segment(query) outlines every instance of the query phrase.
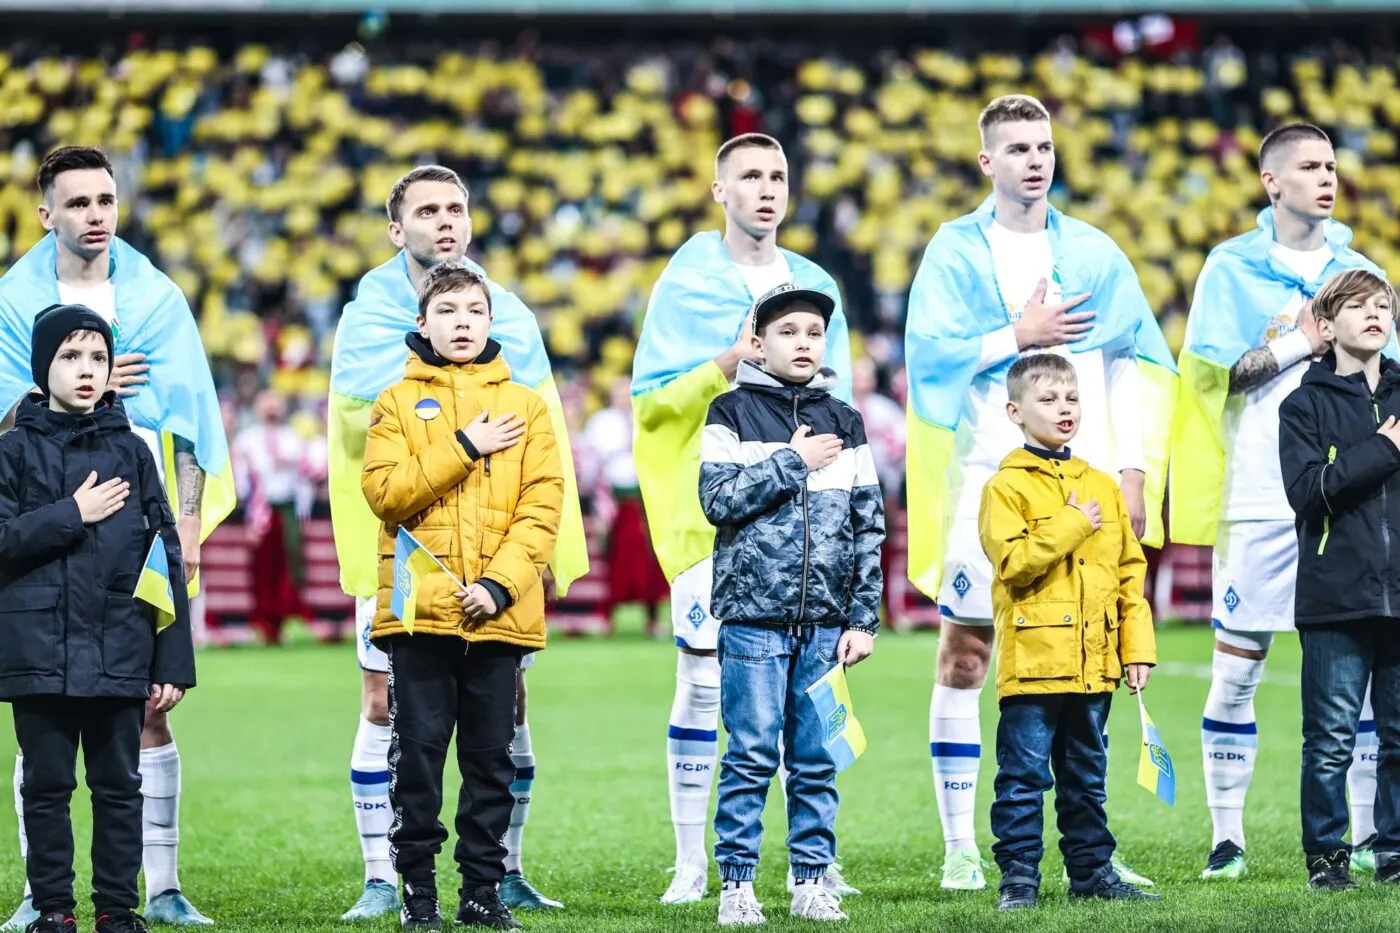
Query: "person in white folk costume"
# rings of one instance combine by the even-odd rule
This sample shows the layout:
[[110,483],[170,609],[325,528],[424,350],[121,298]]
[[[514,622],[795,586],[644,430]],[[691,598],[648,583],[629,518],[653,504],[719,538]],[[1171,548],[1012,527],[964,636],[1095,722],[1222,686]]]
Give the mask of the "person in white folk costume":
[[[76,146],[55,149],[41,164],[37,180],[43,200],[37,211],[48,234],[0,278],[0,408],[8,413],[33,382],[27,358],[34,315],[51,303],[84,305],[111,324],[117,354],[108,388],[121,395],[135,432],[148,442],[172,498],[188,582],[196,580],[202,541],[234,507],[233,479],[222,416],[196,322],[180,289],[131,246],[117,237],[118,199],[111,163],[99,148]],[[148,705],[141,741],[140,764],[143,801],[143,871],[146,889],[145,917],[151,922],[178,925],[212,925],[181,892],[178,869],[181,764],[168,714]],[[37,918],[26,886],[25,899],[1,930],[20,930]],[[28,848],[21,808],[23,758],[16,760],[14,786],[22,855]]]
[[[1301,382],[1311,357],[1325,352],[1310,301],[1326,281],[1349,268],[1383,272],[1350,246],[1351,230],[1331,218],[1339,191],[1335,156],[1329,137],[1318,127],[1294,123],[1271,131],[1260,144],[1260,177],[1271,204],[1259,214],[1257,229],[1219,244],[1209,255],[1197,281],[1181,357],[1181,391],[1173,444],[1169,529],[1174,542],[1214,547],[1212,620],[1215,631],[1211,683],[1201,724],[1207,802],[1213,825],[1212,849],[1201,878],[1230,880],[1245,876],[1244,804],[1259,750],[1254,698],[1275,633],[1294,631],[1294,592],[1298,555],[1294,512],[1285,495],[1279,459],[1279,407]],[[1348,779],[1351,813],[1352,867],[1372,871],[1378,737],[1368,688]]]
[[[833,396],[851,402],[851,363],[848,331],[838,289],[829,275],[811,261],[777,246],[777,232],[789,206],[788,164],[779,142],[763,134],[746,134],[726,141],[717,152],[712,195],[725,208],[725,230],[695,234],[672,257],[652,291],[634,359],[631,399],[636,423],[634,453],[649,529],[658,559],[671,587],[671,612],[678,655],[676,691],[667,731],[668,782],[676,849],[675,875],[660,901],[671,906],[702,900],[707,888],[709,857],[704,841],[718,749],[720,667],[716,653],[720,621],[710,613],[715,532],[702,511],[699,497],[700,441],[711,400],[730,389],[741,361],[756,358],[751,322],[754,300],[779,285],[790,283],[830,294],[836,305],[827,333],[827,361],[839,378]],[[855,894],[833,864],[823,880],[837,894]]]
[[[940,886],[948,890],[978,891],[987,885],[973,826],[981,755],[980,703],[994,637],[990,565],[981,548],[977,523],[981,491],[1007,453],[1021,446],[1022,437],[1006,416],[1006,371],[1026,352],[1052,352],[1074,362],[1085,425],[1074,444],[1074,453],[1120,481],[1136,536],[1161,544],[1161,502],[1175,372],[1170,354],[1129,261],[1105,233],[1059,212],[1047,202],[1057,162],[1049,113],[1038,100],[1019,94],[991,100],[979,118],[982,148],[977,159],[994,190],[977,211],[942,225],[929,244],[910,293],[906,330],[906,365],[909,382],[907,477],[910,521],[909,576],[913,583],[940,603],[941,625],[929,731],[933,778],[946,851]],[[1114,867],[1124,880],[1140,886],[1152,884],[1114,855]]]

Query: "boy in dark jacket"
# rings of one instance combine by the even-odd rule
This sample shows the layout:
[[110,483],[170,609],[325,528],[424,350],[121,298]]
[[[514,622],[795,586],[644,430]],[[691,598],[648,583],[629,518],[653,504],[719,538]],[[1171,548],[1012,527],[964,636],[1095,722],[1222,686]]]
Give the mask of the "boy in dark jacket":
[[822,367],[826,331],[835,303],[821,292],[783,285],[759,298],[751,318],[764,364],[741,363],[737,389],[712,402],[702,439],[700,499],[707,518],[717,527],[711,614],[723,621],[717,646],[721,669],[721,714],[729,739],[719,781],[716,858],[723,877],[719,924],[742,925],[765,922],[752,888],[762,835],[761,814],[784,740],[790,860],[795,883],[791,914],[814,920],[845,920],[834,894],[820,881],[834,857],[837,803],[834,762],[823,742],[825,728],[804,692],[838,663],[854,665],[872,653],[882,590],[880,550],[884,535],[883,501],[860,413],[828,395],[836,374]]
[[1396,570],[1400,546],[1400,366],[1381,355],[1391,339],[1396,308],[1396,293],[1384,280],[1360,268],[1335,276],[1313,298],[1312,310],[1329,351],[1311,367],[1280,408],[1280,452],[1283,482],[1296,518],[1299,552],[1294,616],[1302,648],[1303,761],[1301,795],[1302,835],[1311,888],[1354,889],[1349,872],[1351,847],[1342,840],[1348,825],[1346,779],[1353,752],[1364,693],[1369,677],[1379,745],[1375,851],[1377,883],[1400,882],[1400,575]]
[[27,872],[39,918],[27,928],[34,933],[74,933],[73,839],[68,805],[76,785],[76,755],[81,743],[94,810],[93,893],[97,933],[137,933],[147,928],[135,912],[142,855],[142,794],[138,768],[144,709],[149,698],[168,711],[196,681],[185,586],[172,586],[175,621],[157,635],[154,610],[133,598],[150,547],[158,534],[170,568],[182,567],[176,526],[150,450],[134,433],[116,395],[105,392],[113,359],[112,330],[101,316],[84,306],[64,305],[49,307],[34,320],[32,374],[38,389],[18,405],[13,429],[0,437],[0,645],[0,700],[12,702],[17,740],[24,757],[23,802],[29,841]]

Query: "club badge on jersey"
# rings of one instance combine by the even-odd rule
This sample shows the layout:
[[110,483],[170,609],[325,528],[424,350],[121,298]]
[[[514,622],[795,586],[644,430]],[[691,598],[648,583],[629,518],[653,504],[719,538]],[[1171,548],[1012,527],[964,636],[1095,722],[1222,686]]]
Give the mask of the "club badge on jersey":
[[[1046,293],[1043,300],[1046,305],[1054,305],[1063,300],[1063,284],[1057,263],[1052,267],[1051,274],[1047,282]],[[1013,300],[1006,301],[1006,309],[1008,317],[1012,323],[1019,321],[1022,316],[1025,306],[1032,296],[1028,295],[1018,303]]]

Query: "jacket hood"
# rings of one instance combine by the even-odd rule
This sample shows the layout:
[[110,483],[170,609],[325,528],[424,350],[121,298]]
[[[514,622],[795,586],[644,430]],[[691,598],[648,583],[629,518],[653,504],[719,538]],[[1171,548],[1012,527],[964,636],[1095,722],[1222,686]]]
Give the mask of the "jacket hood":
[[[1351,394],[1363,394],[1369,398],[1371,393],[1361,373],[1344,376],[1336,375],[1336,354],[1330,350],[1321,359],[1314,361],[1304,375],[1303,383],[1321,386]],[[1394,388],[1400,385],[1400,363],[1383,356],[1381,363],[1381,377],[1379,385],[1386,385]]]
[[1010,452],[1000,463],[1000,469],[1020,469],[1032,472],[1040,472],[1057,476],[1061,474],[1071,477],[1081,476],[1087,468],[1086,462],[1073,456],[1063,460],[1057,459],[1048,459],[1023,447],[1019,447]]
[[454,374],[459,373],[482,385],[494,385],[510,380],[510,370],[501,354],[501,345],[489,337],[481,354],[472,363],[456,364],[446,359],[435,352],[428,341],[416,332],[410,332],[404,340],[410,351],[405,364],[405,379],[424,382],[435,385],[451,386]]
[[54,434],[68,430],[83,434],[96,431],[130,431],[130,422],[121,401],[113,391],[104,395],[93,412],[85,414],[72,414],[50,410],[47,398],[40,393],[34,392],[27,396],[16,409],[15,428],[22,427],[46,434]]
[[838,379],[835,370],[829,367],[821,367],[811,381],[805,385],[795,385],[782,380],[763,369],[759,364],[753,361],[745,360],[740,362],[736,378],[737,385],[744,388],[765,391],[779,391],[795,389],[804,395],[828,394],[836,387]]

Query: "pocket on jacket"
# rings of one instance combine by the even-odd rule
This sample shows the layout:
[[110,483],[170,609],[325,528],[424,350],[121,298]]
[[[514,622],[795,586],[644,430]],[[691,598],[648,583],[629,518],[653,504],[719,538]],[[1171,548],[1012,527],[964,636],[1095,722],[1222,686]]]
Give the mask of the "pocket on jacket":
[[1121,621],[1114,610],[1108,608],[1104,613],[1104,619],[1106,642],[1103,663],[1104,678],[1110,680],[1122,679],[1123,671],[1121,652]]
[[1078,604],[1073,601],[1048,601],[1017,606],[1011,619],[1015,650],[1015,671],[1017,679],[1073,678],[1081,673],[1077,626],[1079,619]]
[[14,586],[6,590],[0,600],[0,675],[55,670],[59,659],[60,628],[57,615],[61,587],[55,585]]
[[108,591],[102,634],[103,669],[108,677],[127,679],[146,679],[150,677],[153,662],[155,633],[153,622],[132,596]]

